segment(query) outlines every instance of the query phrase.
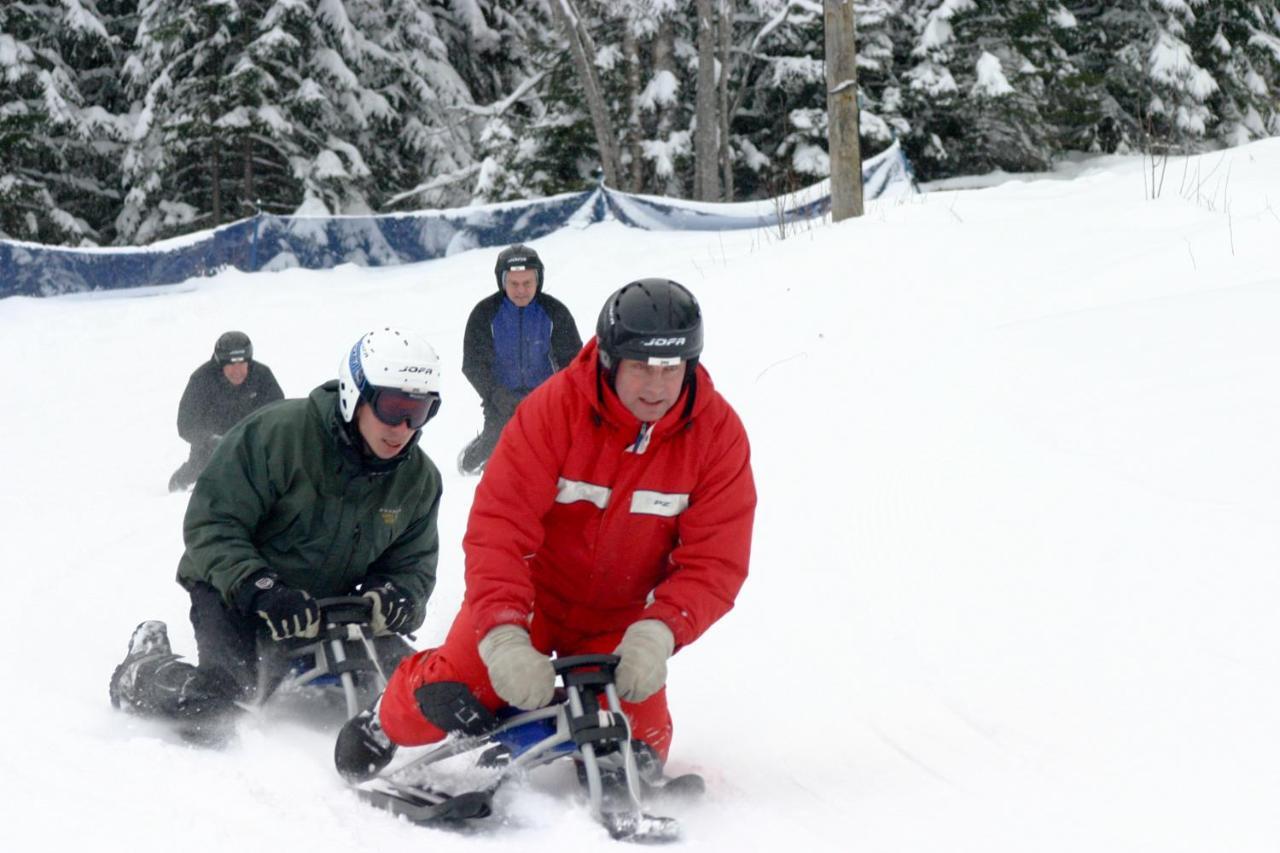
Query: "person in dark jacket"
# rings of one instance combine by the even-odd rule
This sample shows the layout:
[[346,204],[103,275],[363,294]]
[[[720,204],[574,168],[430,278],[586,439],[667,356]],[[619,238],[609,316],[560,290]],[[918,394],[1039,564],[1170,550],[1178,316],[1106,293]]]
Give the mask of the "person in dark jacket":
[[229,330],[216,340],[212,358],[200,366],[191,374],[179,405],[177,424],[179,435],[191,445],[189,457],[172,475],[169,482],[169,492],[184,490],[191,486],[204,468],[221,438],[245,416],[267,404],[283,399],[283,393],[270,368],[254,360],[252,343],[245,333]]
[[136,627],[126,658],[112,676],[110,694],[113,704],[143,714],[194,722],[219,719],[236,702],[254,697],[258,683],[258,649],[317,637],[320,626],[316,598],[359,594],[371,600],[374,643],[385,667],[413,650],[400,636],[421,626],[434,585],[438,551],[437,517],[441,492],[440,472],[418,444],[422,428],[439,409],[439,360],[433,348],[418,336],[388,328],[362,335],[341,362],[338,380],[319,385],[306,399],[292,399],[251,414],[226,434],[194,488],[184,520],[184,548],[176,578],[189,595],[200,665],[192,666],[171,653],[165,623],[151,620]]
[[543,292],[544,264],[534,249],[518,244],[502,250],[494,267],[498,292],[480,301],[470,313],[464,336],[463,373],[482,399],[485,423],[480,434],[464,448],[457,461],[462,474],[478,474],[493,451],[502,430],[521,400],[532,390],[569,363],[582,347],[582,340],[570,311],[558,300]]

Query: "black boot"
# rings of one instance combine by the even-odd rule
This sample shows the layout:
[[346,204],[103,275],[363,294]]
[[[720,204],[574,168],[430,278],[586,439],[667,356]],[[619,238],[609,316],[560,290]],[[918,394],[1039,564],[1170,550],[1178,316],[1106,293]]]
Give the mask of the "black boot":
[[478,436],[459,453],[457,460],[457,467],[460,474],[464,476],[479,476],[482,472],[488,455],[481,443],[483,436]]
[[152,620],[141,623],[132,634],[126,659],[114,670],[110,684],[109,693],[112,705],[143,715],[190,721],[221,715],[234,710],[234,685],[216,673],[209,673],[183,661],[171,651],[165,622]]
[[382,730],[377,714],[378,704],[374,708],[363,711],[348,721],[340,730],[335,746],[334,761],[339,774],[347,781],[354,784],[372,778],[388,765],[396,753],[397,747]]

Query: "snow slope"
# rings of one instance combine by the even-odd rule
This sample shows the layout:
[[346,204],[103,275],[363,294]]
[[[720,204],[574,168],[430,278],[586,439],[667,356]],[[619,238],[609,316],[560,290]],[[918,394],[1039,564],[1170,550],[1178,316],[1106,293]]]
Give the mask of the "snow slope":
[[[1279,320],[1280,139],[1190,160],[1172,162],[1159,198],[1147,201],[1139,158],[1103,158],[1057,173],[873,204],[864,219],[791,232],[646,233],[611,224],[558,233],[535,244],[549,265],[548,289],[567,303],[588,335],[605,295],[632,278],[663,274],[690,285],[708,317],[704,362],[748,426],[761,498],[751,576],[734,611],[671,664],[672,770],[701,770],[711,783],[705,802],[662,809],[684,819],[687,850],[1029,851],[1274,851],[1280,844],[1280,469]],[[0,300],[0,362],[9,367],[0,466],[0,541],[9,584],[6,724],[0,727],[0,849],[207,852],[227,850],[616,850],[585,812],[568,767],[550,767],[504,797],[508,822],[467,836],[407,825],[357,803],[331,769],[332,735],[286,720],[247,720],[230,749],[202,752],[108,706],[107,679],[141,618],[166,618],[177,651],[194,652],[185,596],[173,581],[186,496],[165,493],[168,475],[186,456],[172,424],[183,383],[224,329],[246,330],[291,397],[334,375],[340,356],[365,329],[388,322],[422,330],[447,358],[444,409],[422,440],[446,474],[440,579],[420,644],[440,639],[461,597],[461,539],[474,482],[453,473],[455,454],[480,427],[479,402],[459,372],[463,323],[472,304],[491,291],[493,250],[479,250],[412,267],[223,276],[135,294]]]

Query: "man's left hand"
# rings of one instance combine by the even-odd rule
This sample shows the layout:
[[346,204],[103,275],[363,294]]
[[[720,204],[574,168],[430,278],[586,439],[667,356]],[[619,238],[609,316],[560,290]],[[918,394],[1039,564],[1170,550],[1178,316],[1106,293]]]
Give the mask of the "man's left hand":
[[363,585],[362,597],[369,598],[372,604],[372,618],[371,625],[375,635],[398,633],[407,633],[419,627],[420,622],[412,622],[416,608],[411,598],[390,580],[372,579]]
[[620,698],[632,702],[640,702],[648,698],[664,686],[667,675],[667,660],[674,651],[674,635],[664,622],[653,619],[646,619],[635,622],[628,627],[614,653],[621,658],[615,673],[615,682]]

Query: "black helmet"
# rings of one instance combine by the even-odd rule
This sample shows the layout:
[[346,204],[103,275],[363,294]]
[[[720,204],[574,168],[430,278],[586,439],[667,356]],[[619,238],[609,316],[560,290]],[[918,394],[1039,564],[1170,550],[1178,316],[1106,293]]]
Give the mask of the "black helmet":
[[600,314],[596,331],[601,365],[612,373],[620,359],[633,359],[652,364],[670,363],[675,360],[686,363],[691,372],[702,350],[703,342],[702,316],[697,300],[689,290],[675,281],[657,278],[648,278],[629,283],[609,297]]
[[230,363],[252,361],[253,357],[253,350],[251,341],[245,333],[238,331],[227,331],[216,340],[212,359],[219,365],[224,366]]
[[536,251],[529,247],[522,244],[515,244],[503,250],[498,256],[495,266],[495,275],[497,286],[501,292],[504,288],[504,276],[507,271],[532,269],[536,271],[537,277],[537,293],[541,292],[544,276],[544,266]]

